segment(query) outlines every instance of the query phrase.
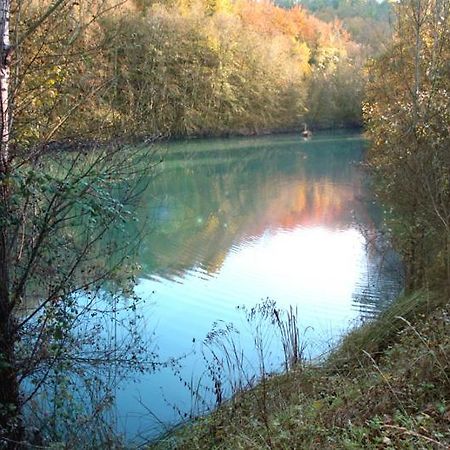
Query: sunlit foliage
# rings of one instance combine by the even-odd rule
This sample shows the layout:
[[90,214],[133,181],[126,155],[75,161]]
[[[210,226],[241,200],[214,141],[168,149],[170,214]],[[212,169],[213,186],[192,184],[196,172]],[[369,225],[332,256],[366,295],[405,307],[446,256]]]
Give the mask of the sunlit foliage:
[[446,0],[404,0],[398,4],[397,15],[396,36],[387,53],[371,64],[368,96],[364,111],[372,141],[371,164],[380,181],[380,195],[390,208],[389,215],[397,240],[407,266],[409,288],[420,287],[443,277],[450,283],[450,127],[450,73],[448,69],[450,61],[450,2]]
[[382,1],[374,0],[276,0],[275,3],[283,7],[288,8],[300,5],[310,11],[318,18],[324,21],[329,22],[338,19],[342,21],[343,26],[351,35],[354,40],[364,46],[365,50],[368,55],[378,54],[385,49],[385,45],[389,42],[391,35],[391,3],[387,0]]
[[[38,31],[32,41],[27,40],[18,47],[21,60],[17,81],[20,88],[16,106],[16,143],[26,147],[38,142],[93,136],[102,138],[117,135],[222,135],[232,133],[254,134],[268,131],[298,129],[305,120],[313,126],[342,126],[359,124],[361,115],[359,106],[362,90],[360,46],[354,43],[339,22],[322,22],[298,6],[288,11],[267,2],[236,1],[182,0],[167,2],[129,2],[113,10],[109,3],[93,1],[82,10],[75,4],[67,3],[63,14]],[[15,23],[18,30],[25,29],[42,10],[43,5],[31,4],[20,9],[22,20]],[[78,112],[68,121],[67,111],[72,108]]]

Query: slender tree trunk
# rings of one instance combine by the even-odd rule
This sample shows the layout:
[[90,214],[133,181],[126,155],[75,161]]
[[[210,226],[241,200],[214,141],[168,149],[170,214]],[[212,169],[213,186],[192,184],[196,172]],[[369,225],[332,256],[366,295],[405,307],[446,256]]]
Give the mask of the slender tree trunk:
[[1,42],[0,55],[0,100],[1,130],[0,153],[0,175],[6,175],[8,171],[9,159],[10,122],[10,100],[9,92],[10,70],[10,62],[12,50],[10,46],[9,31],[10,9],[10,0],[0,0],[0,38]]
[[21,420],[20,398],[15,358],[15,343],[17,338],[14,327],[14,315],[13,306],[10,294],[8,232],[10,187],[8,180],[10,168],[10,155],[9,151],[11,115],[9,89],[11,49],[9,39],[10,0],[0,0],[0,153],[0,448],[17,449],[22,447],[23,431]]
[[446,285],[447,293],[449,296],[450,292],[450,231],[447,231],[446,240],[446,255],[445,259],[446,273]]

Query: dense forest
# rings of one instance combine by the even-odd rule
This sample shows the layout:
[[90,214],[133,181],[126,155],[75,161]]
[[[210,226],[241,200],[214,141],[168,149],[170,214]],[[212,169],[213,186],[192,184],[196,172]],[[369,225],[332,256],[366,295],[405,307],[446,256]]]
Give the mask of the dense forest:
[[[300,6],[287,10],[266,2],[237,2],[181,1],[156,3],[128,2],[116,7],[103,2],[75,5],[63,3],[65,10],[34,32],[32,39],[24,39],[16,50],[18,94],[16,101],[15,138],[19,146],[90,135],[157,135],[172,136],[195,135],[253,134],[267,131],[297,129],[305,122],[315,127],[361,126],[361,104],[364,80],[363,65],[366,49],[365,44],[356,43],[338,20],[323,22]],[[13,23],[18,29],[13,32],[26,35],[27,27],[45,12],[46,5],[31,2],[27,7],[21,6],[19,21]],[[70,104],[77,114],[66,120]],[[56,120],[57,126],[47,126]]]

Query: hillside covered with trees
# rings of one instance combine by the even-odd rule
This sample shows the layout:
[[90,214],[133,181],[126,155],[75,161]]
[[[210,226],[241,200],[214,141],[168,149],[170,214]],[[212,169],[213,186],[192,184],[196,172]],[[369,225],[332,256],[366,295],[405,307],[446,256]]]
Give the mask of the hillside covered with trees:
[[318,18],[327,22],[339,20],[344,28],[350,33],[352,39],[364,46],[367,55],[372,56],[383,52],[392,36],[393,27],[395,19],[390,2],[386,0],[381,2],[374,0],[279,0],[275,3],[282,7],[289,8],[297,6],[302,6],[312,13]]
[[[22,147],[39,142],[89,136],[158,135],[170,136],[250,134],[279,130],[298,129],[306,122],[312,127],[336,127],[361,125],[363,46],[354,42],[338,21],[324,22],[299,6],[287,10],[266,2],[236,1],[181,1],[175,2],[127,2],[117,6],[102,1],[70,5],[63,2],[64,10],[32,33],[32,39],[23,39],[16,48],[17,84],[15,140]],[[28,27],[47,10],[45,4],[32,2],[26,6],[20,6],[20,21],[13,21],[14,32],[26,36]],[[69,120],[65,118],[69,107],[76,109],[76,115]],[[59,125],[48,128],[49,122],[55,120]]]

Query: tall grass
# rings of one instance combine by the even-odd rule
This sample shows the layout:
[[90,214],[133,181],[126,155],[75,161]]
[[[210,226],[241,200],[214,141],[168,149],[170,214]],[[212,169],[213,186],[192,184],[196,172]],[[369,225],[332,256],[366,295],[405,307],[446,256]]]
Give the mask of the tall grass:
[[367,322],[362,326],[356,328],[348,333],[339,344],[337,348],[329,356],[326,363],[327,366],[339,370],[345,367],[351,369],[356,362],[355,355],[359,355],[364,351],[370,353],[375,359],[397,340],[399,335],[405,328],[407,322],[416,322],[418,318],[422,318],[427,316],[441,306],[445,305],[448,299],[443,295],[424,290],[408,295],[401,296],[387,308],[375,319]]
[[306,346],[306,341],[301,339],[298,324],[298,308],[290,306],[289,310],[283,311],[277,309],[273,309],[273,315],[280,334],[280,337],[283,348],[284,360],[284,365],[285,373],[295,367],[300,367],[304,361]]
[[227,401],[222,398],[222,405],[213,413],[172,434],[174,446],[168,447],[169,440],[157,444],[156,448],[213,449],[274,449],[303,448],[307,449],[414,448],[450,448],[449,414],[450,376],[450,307],[447,296],[442,293],[419,292],[413,295],[401,297],[377,318],[348,334],[337,349],[321,364],[306,364],[301,349],[304,345],[299,329],[298,313],[294,308],[282,312],[269,302],[246,311],[247,316],[258,324],[269,323],[278,337],[284,356],[283,374],[274,375],[267,372],[251,388],[236,394]]
[[184,380],[179,369],[175,374],[189,391],[192,398],[192,410],[187,414],[179,411],[181,420],[191,420],[212,411],[226,403],[231,405],[243,392],[250,392],[258,385],[257,403],[263,417],[268,416],[266,382],[275,374],[286,373],[294,369],[301,368],[306,361],[305,352],[307,345],[300,330],[298,309],[290,307],[287,311],[277,307],[276,302],[266,299],[251,308],[241,306],[237,308],[242,312],[244,317],[243,326],[239,327],[231,323],[215,322],[203,341],[201,347],[201,355],[205,369],[201,376],[196,379]]

